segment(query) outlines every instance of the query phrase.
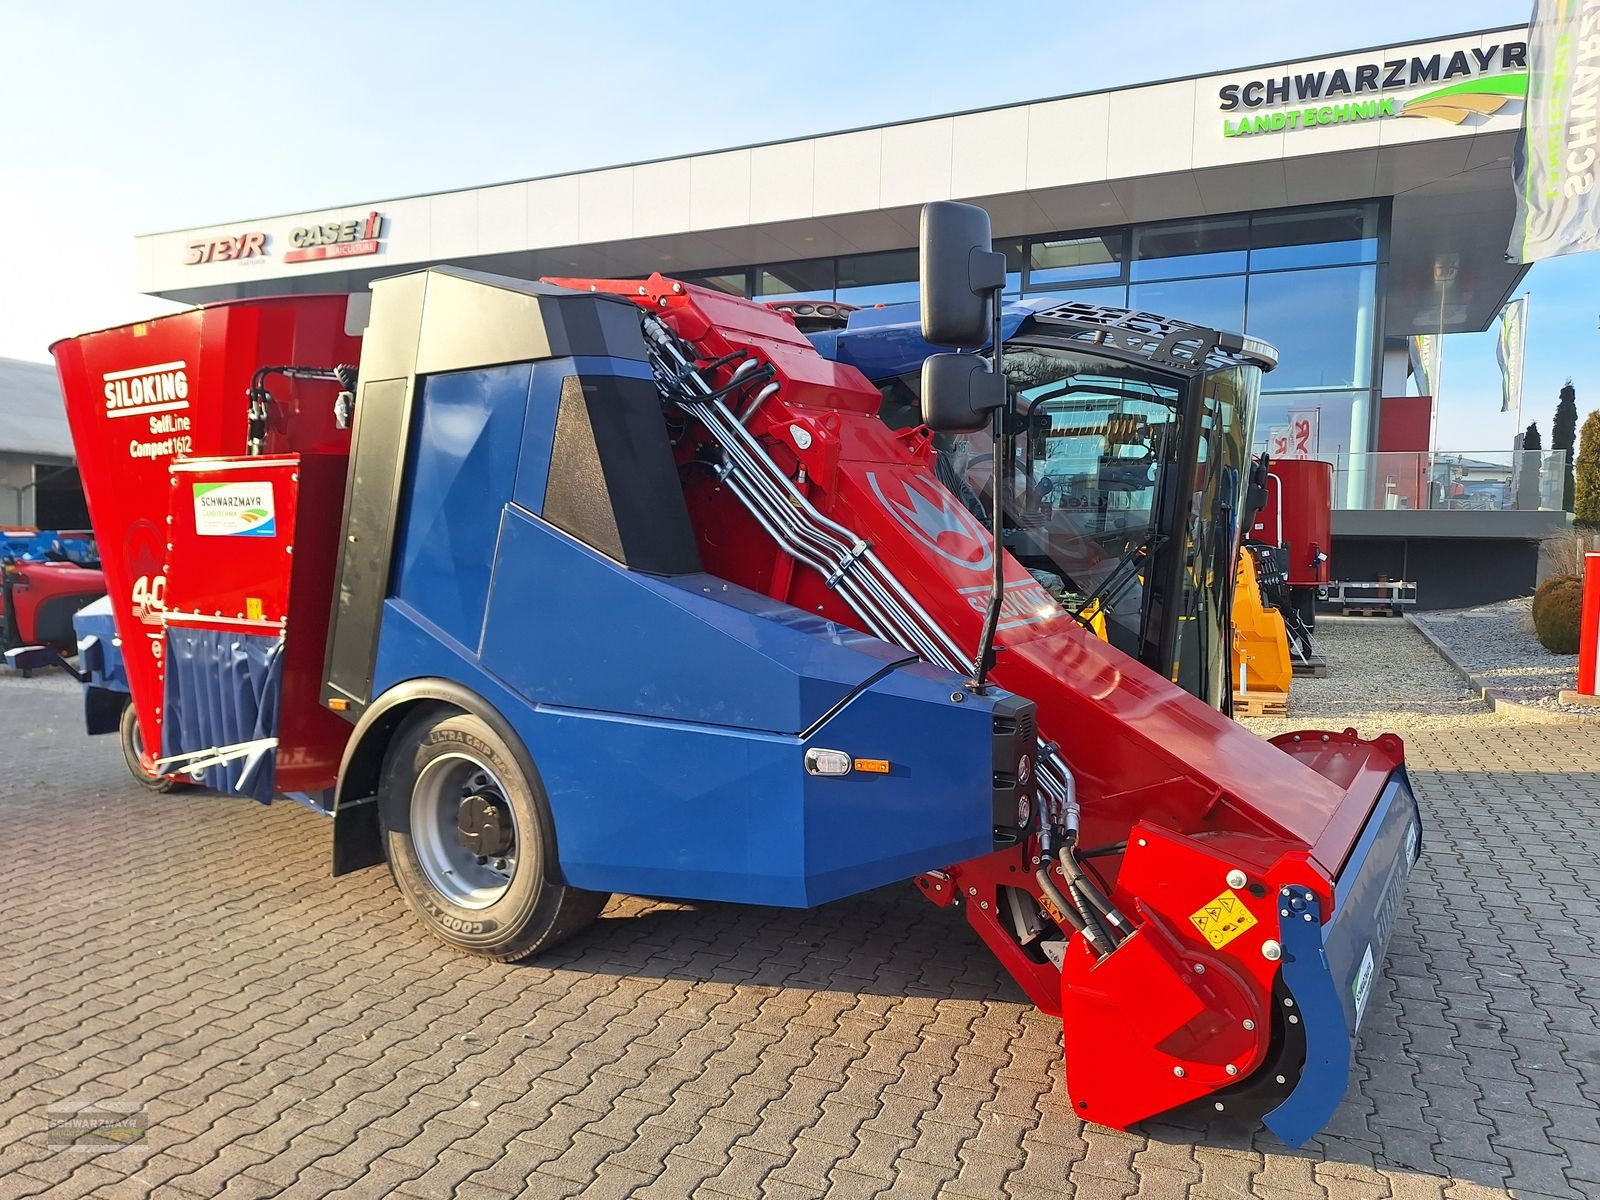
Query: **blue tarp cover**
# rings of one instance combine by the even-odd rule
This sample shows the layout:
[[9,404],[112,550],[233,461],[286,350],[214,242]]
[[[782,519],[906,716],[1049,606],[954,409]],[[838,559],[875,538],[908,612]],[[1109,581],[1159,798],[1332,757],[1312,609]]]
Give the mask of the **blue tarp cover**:
[[[282,669],[283,636],[169,627],[166,632],[166,666],[161,758],[167,759],[212,750],[226,752],[229,748],[276,738]],[[199,782],[212,789],[271,802],[274,780],[274,748],[265,748],[201,770]],[[168,769],[181,772],[181,761]]]

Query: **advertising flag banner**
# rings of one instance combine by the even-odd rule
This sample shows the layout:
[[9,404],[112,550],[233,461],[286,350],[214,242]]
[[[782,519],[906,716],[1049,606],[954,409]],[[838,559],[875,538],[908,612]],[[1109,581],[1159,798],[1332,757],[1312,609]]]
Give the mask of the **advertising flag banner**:
[[1433,396],[1442,352],[1442,339],[1438,334],[1413,335],[1409,340],[1412,369],[1418,381],[1418,395]]
[[1529,82],[1522,130],[1515,155],[1516,219],[1507,253],[1512,261],[1523,263],[1600,247],[1600,61],[1600,0],[1535,0],[1529,35]]
[[1269,428],[1267,434],[1267,452],[1270,459],[1279,460],[1290,457],[1290,439],[1288,426],[1275,426]]
[[1316,457],[1318,449],[1320,409],[1290,411],[1289,416],[1287,453],[1281,457],[1293,459],[1311,459]]
[[1526,322],[1527,297],[1519,297],[1506,305],[1501,312],[1497,351],[1497,359],[1502,373],[1502,412],[1520,411]]

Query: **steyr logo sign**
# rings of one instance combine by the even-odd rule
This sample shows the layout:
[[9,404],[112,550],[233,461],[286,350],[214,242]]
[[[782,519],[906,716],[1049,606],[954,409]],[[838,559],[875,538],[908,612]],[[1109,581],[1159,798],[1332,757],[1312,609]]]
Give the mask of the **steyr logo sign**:
[[214,239],[192,242],[185,249],[184,262],[187,266],[213,262],[238,261],[267,256],[266,244],[268,235],[264,232],[252,231],[234,235],[226,235]]
[[290,249],[284,255],[284,262],[298,262],[376,254],[382,249],[383,216],[374,210],[362,221],[346,221],[296,228],[289,235]]
[[[1397,58],[1226,84],[1219,89],[1219,107],[1225,114],[1245,110],[1247,115],[1223,118],[1224,137],[1239,137],[1394,117],[1428,117],[1459,125],[1471,118],[1491,115],[1527,92],[1527,46],[1521,41],[1480,48],[1475,46],[1423,57]],[[1423,94],[1403,98],[1385,93],[1409,91],[1431,83],[1445,85]]]

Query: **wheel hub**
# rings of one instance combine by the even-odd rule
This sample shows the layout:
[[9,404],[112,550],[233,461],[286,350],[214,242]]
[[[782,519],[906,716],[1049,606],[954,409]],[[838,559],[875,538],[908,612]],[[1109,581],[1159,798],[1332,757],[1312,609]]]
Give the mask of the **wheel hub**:
[[445,900],[462,908],[478,909],[490,906],[506,894],[516,873],[519,848],[516,817],[499,779],[487,764],[468,754],[455,751],[433,759],[420,772],[413,787],[411,806],[411,834],[420,867]]
[[462,798],[457,811],[457,841],[468,853],[481,857],[502,856],[514,845],[515,831],[510,812],[504,798],[497,793],[489,791],[474,791]]

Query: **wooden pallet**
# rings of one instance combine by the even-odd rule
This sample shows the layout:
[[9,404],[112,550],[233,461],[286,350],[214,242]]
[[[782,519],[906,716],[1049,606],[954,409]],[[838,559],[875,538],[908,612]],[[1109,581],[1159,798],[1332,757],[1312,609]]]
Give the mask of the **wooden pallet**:
[[1315,656],[1306,661],[1294,660],[1292,666],[1293,675],[1299,677],[1324,678],[1328,675],[1326,660],[1319,656]]
[[1347,605],[1342,609],[1343,616],[1374,617],[1399,617],[1403,615],[1402,608],[1385,604],[1358,606]]
[[1233,693],[1233,714],[1235,718],[1246,717],[1282,717],[1288,714],[1288,694],[1273,692],[1237,692]]

